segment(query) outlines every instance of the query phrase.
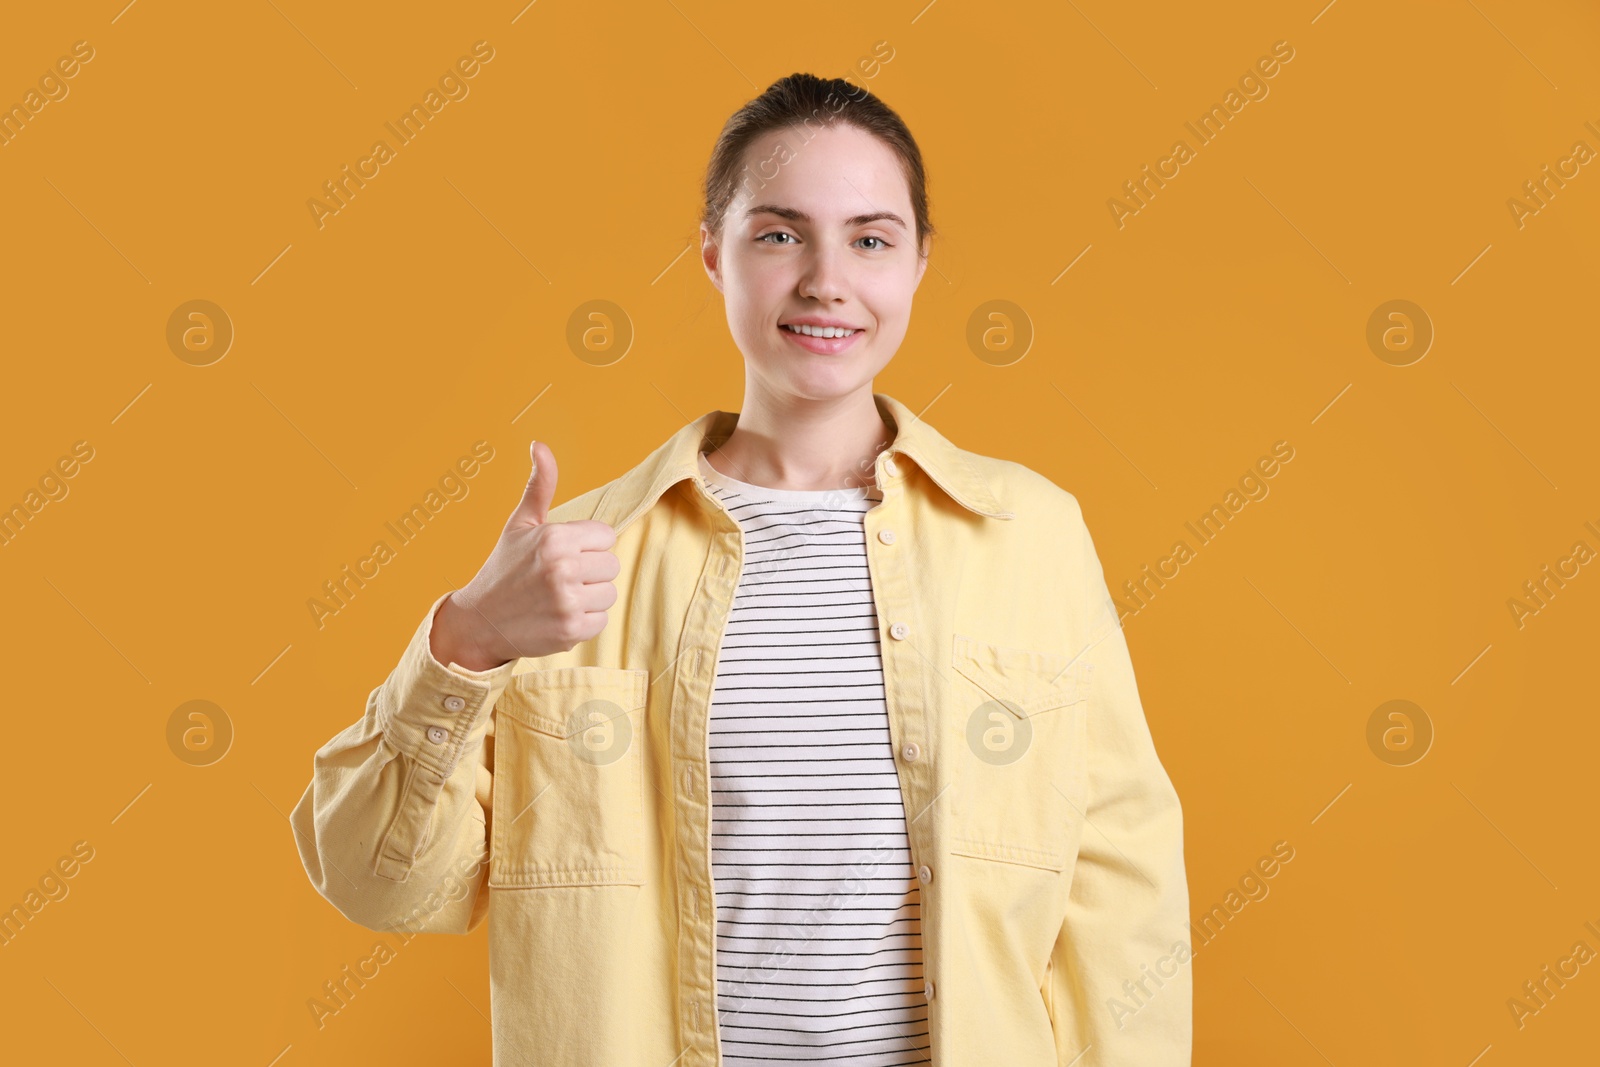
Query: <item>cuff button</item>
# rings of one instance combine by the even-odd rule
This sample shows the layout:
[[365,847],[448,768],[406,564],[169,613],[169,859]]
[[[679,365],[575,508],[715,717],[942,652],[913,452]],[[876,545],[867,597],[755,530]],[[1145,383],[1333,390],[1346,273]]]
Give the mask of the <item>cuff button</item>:
[[427,729],[427,736],[429,741],[435,744],[441,744],[445,742],[449,736],[447,731],[441,727],[437,726],[432,726]]
[[444,698],[443,704],[446,709],[452,712],[458,712],[464,709],[465,705],[464,699],[455,695],[451,695]]

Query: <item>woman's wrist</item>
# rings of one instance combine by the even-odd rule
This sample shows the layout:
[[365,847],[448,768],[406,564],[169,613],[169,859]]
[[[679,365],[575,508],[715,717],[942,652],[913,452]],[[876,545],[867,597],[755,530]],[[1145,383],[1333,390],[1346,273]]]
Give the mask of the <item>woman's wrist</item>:
[[437,661],[446,666],[453,662],[467,670],[482,671],[503,665],[508,660],[503,657],[498,658],[485,650],[481,635],[471,622],[471,618],[475,613],[464,609],[457,603],[454,592],[445,599],[436,613],[430,635],[430,650]]

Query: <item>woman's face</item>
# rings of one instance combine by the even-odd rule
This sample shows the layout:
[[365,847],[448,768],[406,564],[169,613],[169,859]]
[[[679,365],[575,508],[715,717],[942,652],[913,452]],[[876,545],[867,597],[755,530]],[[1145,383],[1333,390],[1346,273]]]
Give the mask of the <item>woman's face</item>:
[[[896,352],[906,332],[915,291],[927,265],[918,252],[909,190],[897,155],[874,136],[847,124],[814,131],[809,142],[799,127],[770,132],[750,145],[745,160],[747,178],[726,211],[720,240],[701,227],[703,261],[713,283],[724,296],[730,330],[756,383],[772,394],[818,399],[846,396],[868,385]],[[803,323],[833,323],[854,329],[850,336],[831,338],[801,336],[788,326]]]

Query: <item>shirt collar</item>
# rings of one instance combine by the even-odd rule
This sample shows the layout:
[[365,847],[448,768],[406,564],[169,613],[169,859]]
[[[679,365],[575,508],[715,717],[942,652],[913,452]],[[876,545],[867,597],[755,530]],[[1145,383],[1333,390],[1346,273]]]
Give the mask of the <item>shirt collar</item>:
[[[617,480],[603,496],[593,517],[620,532],[646,511],[670,488],[682,480],[699,478],[698,454],[718,447],[732,435],[739,414],[714,410],[686,425],[654,451],[644,461]],[[886,394],[872,394],[879,411],[896,436],[877,459],[877,475],[882,485],[883,465],[889,457],[898,454],[913,461],[949,497],[978,516],[1009,520],[1016,515],[998,499],[972,462],[972,454],[958,448],[903,404]]]

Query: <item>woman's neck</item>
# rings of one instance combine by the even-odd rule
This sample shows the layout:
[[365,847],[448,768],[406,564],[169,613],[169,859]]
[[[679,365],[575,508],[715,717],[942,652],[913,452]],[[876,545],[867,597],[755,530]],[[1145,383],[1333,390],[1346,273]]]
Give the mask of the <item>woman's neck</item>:
[[748,388],[734,431],[721,447],[707,455],[713,467],[734,479],[769,488],[799,491],[873,487],[875,457],[892,442],[894,433],[884,422],[869,387],[849,396],[822,400],[790,397],[776,398]]

